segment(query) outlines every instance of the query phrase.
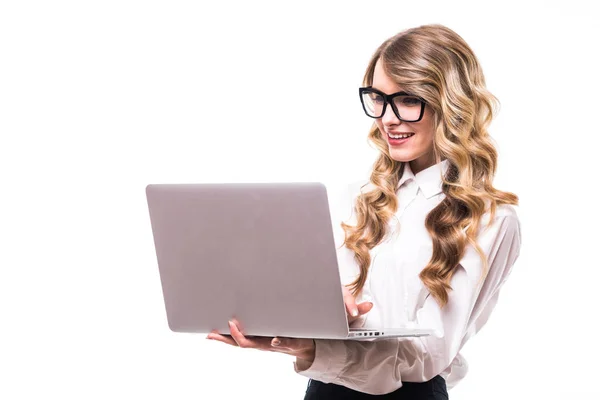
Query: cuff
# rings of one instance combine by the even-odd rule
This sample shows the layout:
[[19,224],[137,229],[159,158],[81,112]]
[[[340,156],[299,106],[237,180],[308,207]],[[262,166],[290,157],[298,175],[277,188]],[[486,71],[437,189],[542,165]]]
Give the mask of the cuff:
[[306,377],[326,383],[331,383],[340,375],[345,365],[348,358],[348,350],[343,340],[328,340],[316,339],[315,358],[312,363],[302,360],[297,360],[294,364],[295,372]]

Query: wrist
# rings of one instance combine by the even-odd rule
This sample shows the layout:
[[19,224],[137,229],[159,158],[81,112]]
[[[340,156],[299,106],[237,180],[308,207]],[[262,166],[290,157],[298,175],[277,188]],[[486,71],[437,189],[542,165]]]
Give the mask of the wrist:
[[313,338],[311,348],[307,349],[306,351],[302,353],[297,355],[297,359],[302,361],[304,362],[311,363],[314,361],[316,353],[316,343],[314,339]]

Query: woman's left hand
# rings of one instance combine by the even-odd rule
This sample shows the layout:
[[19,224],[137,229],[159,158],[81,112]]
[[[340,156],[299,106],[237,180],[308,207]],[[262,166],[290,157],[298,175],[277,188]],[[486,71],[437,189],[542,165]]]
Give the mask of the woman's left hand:
[[212,332],[208,334],[207,339],[216,340],[234,346],[242,348],[251,348],[266,351],[278,352],[288,354],[312,363],[315,357],[315,343],[313,339],[296,338],[262,337],[245,337],[242,333],[238,323],[235,321],[229,321],[231,335],[222,335],[216,332]]

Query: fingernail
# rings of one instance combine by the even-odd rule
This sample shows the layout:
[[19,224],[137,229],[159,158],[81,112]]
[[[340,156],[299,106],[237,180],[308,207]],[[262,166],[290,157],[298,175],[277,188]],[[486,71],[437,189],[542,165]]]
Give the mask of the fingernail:
[[358,316],[358,311],[359,310],[355,309],[353,310],[351,315],[354,317]]
[[371,302],[369,302],[370,306],[373,307],[373,303]]
[[272,341],[272,346],[278,346],[282,343],[281,342],[279,339],[275,338]]

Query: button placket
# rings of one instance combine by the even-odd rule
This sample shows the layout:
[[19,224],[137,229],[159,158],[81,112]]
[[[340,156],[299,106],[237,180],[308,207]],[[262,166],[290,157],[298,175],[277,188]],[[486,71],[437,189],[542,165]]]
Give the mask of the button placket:
[[[405,183],[406,187],[399,190],[398,195],[400,204],[394,217],[397,222],[396,234],[394,240],[398,239],[402,225],[401,225],[400,221],[404,213],[408,208],[412,202],[416,199],[419,187],[413,178]],[[402,272],[402,283],[403,295],[404,311],[406,320],[410,320],[410,311],[408,306],[409,294],[408,282],[405,275],[405,269],[399,264],[405,255],[400,254],[402,249],[396,247],[394,253],[394,257],[396,265]]]
[[398,220],[400,219],[406,210],[415,199],[418,192],[418,186],[416,182],[412,179],[405,183],[406,187],[402,187],[398,190],[397,194],[399,202],[397,211],[395,214]]

